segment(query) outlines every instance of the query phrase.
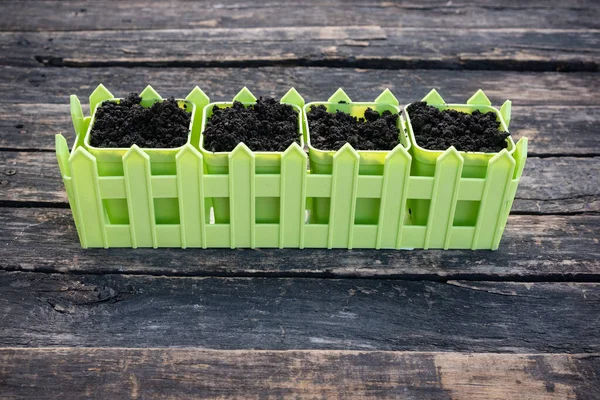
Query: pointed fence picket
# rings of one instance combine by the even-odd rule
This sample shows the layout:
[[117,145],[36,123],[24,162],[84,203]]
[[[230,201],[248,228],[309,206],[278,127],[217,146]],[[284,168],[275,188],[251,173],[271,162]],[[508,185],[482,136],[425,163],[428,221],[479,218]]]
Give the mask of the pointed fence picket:
[[126,194],[129,212],[131,239],[133,248],[142,247],[158,247],[156,232],[156,224],[154,210],[154,204],[152,192],[152,187],[150,159],[148,155],[141,150],[138,146],[133,145],[128,152],[124,155],[123,160]]
[[79,147],[74,151],[69,159],[69,168],[71,173],[71,177],[73,190],[73,201],[76,206],[77,212],[74,214],[79,221],[78,226],[82,227],[85,233],[82,238],[82,247],[86,248],[91,247],[108,247],[108,242],[103,212],[101,196],[100,197],[98,182],[98,173],[95,158],[88,152],[83,147]]
[[281,164],[280,187],[280,210],[279,247],[282,248],[287,247],[304,248],[304,231],[306,207],[307,154],[294,142],[282,155]]
[[229,187],[231,247],[255,247],[255,159],[253,154],[247,146],[241,143],[229,154]]
[[199,247],[206,248],[205,211],[203,176],[203,158],[200,152],[190,145],[186,145],[176,156],[177,174],[177,184],[179,205],[181,238],[181,248],[194,247]]

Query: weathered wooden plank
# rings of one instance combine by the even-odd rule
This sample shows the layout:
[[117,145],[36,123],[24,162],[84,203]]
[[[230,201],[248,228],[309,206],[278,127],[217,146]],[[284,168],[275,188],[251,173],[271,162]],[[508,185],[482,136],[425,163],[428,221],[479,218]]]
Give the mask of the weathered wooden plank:
[[430,0],[417,2],[405,1],[380,1],[308,0],[289,2],[271,1],[267,3],[233,0],[222,0],[217,3],[208,2],[166,1],[150,5],[142,0],[131,0],[126,3],[102,0],[91,3],[84,1],[50,1],[46,0],[28,1],[26,6],[16,1],[2,1],[3,12],[0,16],[0,30],[8,31],[53,30],[62,31],[87,30],[204,28],[247,28],[271,26],[275,20],[279,26],[335,26],[353,24],[377,24],[390,27],[399,26],[406,27],[443,26],[449,28],[513,28],[524,27],[547,28],[598,28],[599,12],[593,1],[566,2],[541,0],[524,2],[514,0],[500,3],[490,0],[439,2]]
[[600,356],[596,354],[577,355],[559,354],[534,354],[530,355],[390,352],[366,351],[219,351],[194,348],[180,349],[58,348],[24,349],[2,348],[0,352],[0,387],[7,398],[48,399],[60,398],[115,399],[188,399],[193,397],[262,399],[267,398],[330,398],[334,399],[401,398],[500,400],[519,398],[525,393],[528,399],[592,399],[600,396]]
[[529,353],[536,352],[595,353],[600,351],[600,319],[589,317],[596,314],[600,298],[600,284],[485,282],[450,281],[446,283],[425,281],[338,279],[225,278],[161,277],[121,275],[84,275],[0,272],[0,312],[3,328],[0,332],[0,345],[6,347],[70,346],[99,347],[180,347],[191,346],[224,350],[239,349],[285,350],[290,349],[452,351]]
[[442,280],[457,279],[521,280],[526,281],[553,280],[600,281],[600,249],[598,242],[600,235],[600,215],[558,216],[511,216],[498,251],[459,251],[331,250],[261,249],[257,250],[195,249],[162,249],[158,251],[147,249],[92,249],[84,250],[80,247],[70,211],[53,209],[0,208],[0,246],[3,250],[0,269],[9,270],[86,273],[93,274],[116,273],[191,276],[279,276],[300,277],[305,276],[346,278],[350,277],[420,279]]
[[520,113],[519,107],[535,105],[572,106],[600,106],[600,84],[595,73],[547,73],[496,71],[492,73],[488,71],[408,70],[370,70],[343,68],[291,68],[273,67],[251,68],[209,68],[200,70],[193,68],[87,68],[66,70],[59,68],[20,68],[0,66],[0,92],[7,94],[0,99],[0,104],[30,104],[49,103],[66,105],[70,94],[76,94],[83,99],[90,95],[98,83],[102,83],[117,96],[121,97],[132,91],[141,91],[148,83],[165,95],[184,98],[194,85],[198,85],[215,101],[230,100],[245,85],[258,95],[280,97],[291,87],[295,87],[307,101],[326,100],[342,85],[350,96],[359,100],[369,100],[378,96],[384,88],[390,88],[402,104],[420,99],[434,86],[449,103],[464,103],[478,88],[483,88],[495,106],[509,98],[513,103],[513,113],[517,118]]
[[338,66],[395,69],[420,68],[486,70],[597,71],[600,57],[600,30],[506,29],[382,28],[375,26],[234,28],[220,29],[210,28],[154,30],[53,32],[0,32],[0,48],[5,55],[0,61],[4,65],[37,67],[41,63],[45,65],[74,67],[147,66],[185,66],[189,67],[222,66],[290,65],[295,66]]
[[[600,122],[600,106],[553,106],[536,105],[530,107],[517,105],[513,107],[513,117],[511,123],[511,130],[515,139],[525,136],[529,138],[529,156],[542,155],[600,155],[600,137],[597,133],[597,126]],[[20,103],[4,103],[0,102],[0,148],[31,150],[54,150],[54,134],[61,132],[72,142],[75,138],[67,101],[60,104],[40,103],[36,104]],[[305,94],[313,94],[312,98],[317,99],[319,88],[307,86]],[[280,84],[277,89],[270,91],[277,95]],[[17,90],[14,95],[20,99],[20,95]],[[125,93],[126,89],[121,87],[121,92]],[[129,88],[135,90],[137,86]]]
[[[561,157],[539,158],[532,157],[527,160],[526,169],[521,181],[512,210],[518,213],[540,213],[544,214],[563,213],[600,212],[600,157],[581,158],[571,157]],[[59,172],[55,154],[47,152],[24,152],[0,151],[0,202],[37,202],[62,203],[68,202]]]

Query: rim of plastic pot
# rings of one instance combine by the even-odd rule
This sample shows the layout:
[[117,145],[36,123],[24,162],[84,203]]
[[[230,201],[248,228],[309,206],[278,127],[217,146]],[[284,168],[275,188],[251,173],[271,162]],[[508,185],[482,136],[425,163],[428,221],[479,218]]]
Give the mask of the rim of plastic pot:
[[[326,102],[311,102],[306,104],[303,108],[305,123],[305,129],[307,136],[306,140],[311,158],[311,162],[317,162],[323,164],[333,164],[333,156],[340,150],[324,150],[316,148],[311,144],[310,137],[310,132],[308,124],[308,112],[312,106],[324,105],[328,108],[333,107],[365,108],[370,107],[376,110],[380,113],[386,110],[394,111],[400,115],[397,122],[399,143],[397,144],[408,151],[411,147],[411,143],[408,137],[398,100],[394,96],[389,89],[385,89],[374,101],[368,102],[353,102],[343,89],[339,88]],[[393,149],[387,150],[362,150],[354,149],[361,157],[360,162],[363,164],[384,164],[385,158]]]
[[[450,109],[471,113],[476,110],[495,113],[500,123],[500,131],[511,133],[508,128],[510,122],[511,106],[510,100],[506,100],[501,109],[499,110],[491,106],[491,102],[480,88],[465,104],[446,103],[436,90],[432,89],[421,101],[426,101],[428,105],[433,106],[441,110]],[[404,113],[406,128],[410,140],[412,145],[413,154],[418,161],[429,164],[435,164],[437,159],[448,150],[432,150],[423,148],[417,143],[411,123],[408,108],[412,103],[408,103],[404,108]],[[482,166],[486,166],[491,158],[492,158],[500,152],[479,152],[457,151],[464,159],[465,165]],[[507,145],[506,151],[512,155],[517,148],[510,134],[506,139]]]
[[[193,137],[198,128],[199,121],[197,115],[210,100],[199,87],[195,87],[188,95],[185,99],[175,99],[180,107],[185,106],[187,111],[191,108],[190,122],[186,144],[175,148],[140,148],[155,162],[171,162],[179,151],[186,145],[193,142]],[[91,131],[94,124],[97,110],[99,106],[109,101],[119,101],[123,98],[115,97],[101,83],[90,96],[90,104],[91,116],[84,134],[82,143],[85,148],[100,161],[105,162],[119,162],[131,147],[125,148],[104,148],[92,146],[90,142]],[[149,84],[140,94],[142,105],[148,106],[157,102],[165,100]],[[83,116],[80,103],[76,96],[71,96],[71,111],[76,132],[81,132],[76,128],[82,126]]]
[[[212,116],[212,110],[215,105],[221,108],[232,107],[235,101],[241,102],[244,106],[255,105],[258,99],[245,87],[230,101],[213,102],[206,105],[203,109],[203,113],[198,147],[205,158],[205,163],[215,166],[228,166],[229,155],[234,151],[222,152],[213,152],[204,148],[204,131],[210,116]],[[298,129],[297,133],[300,139],[300,148],[304,148],[305,143],[304,138],[304,129],[302,107],[305,101],[293,87],[280,99],[280,104],[287,104],[293,107],[298,114]],[[286,151],[252,151],[258,163],[279,163],[281,155]]]

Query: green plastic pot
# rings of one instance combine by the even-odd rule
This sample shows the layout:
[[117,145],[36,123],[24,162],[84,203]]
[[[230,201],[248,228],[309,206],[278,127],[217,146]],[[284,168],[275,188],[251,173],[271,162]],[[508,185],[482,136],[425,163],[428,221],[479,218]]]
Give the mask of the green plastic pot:
[[[118,177],[125,175],[124,164],[124,158],[131,148],[103,148],[95,147],[90,144],[91,131],[94,124],[97,109],[105,102],[119,102],[121,98],[117,98],[101,83],[90,96],[90,105],[91,117],[84,118],[80,102],[76,95],[71,96],[71,112],[78,137],[76,145],[81,144],[95,159],[96,166],[99,176]],[[178,106],[191,112],[191,117],[188,136],[186,144],[194,143],[199,136],[202,112],[209,99],[200,88],[195,87],[185,99],[177,99]],[[141,149],[150,162],[150,174],[154,176],[167,175],[172,175],[176,173],[176,156],[184,146],[174,148],[147,148]],[[171,198],[155,199],[156,206],[155,210],[156,220],[173,223],[177,223],[179,219],[177,199]],[[114,199],[104,199],[103,205],[109,221],[122,222],[129,220],[129,209],[126,201]],[[163,99],[151,86],[147,86],[140,94],[142,107],[149,107]]]
[[[505,176],[505,181],[487,189],[486,195],[504,200],[510,180],[515,177],[511,171],[515,171],[514,153],[517,148],[511,136],[507,138],[507,148],[495,153],[471,152],[458,151],[453,147],[445,151],[429,150],[422,147],[416,141],[408,110],[409,104],[405,106],[404,113],[406,126],[412,146],[410,151],[413,158],[411,169],[411,176],[433,177],[443,173],[448,176],[447,182],[454,183],[454,188],[450,184],[445,191],[441,193],[442,198],[456,199],[461,182],[469,182],[469,179],[485,179],[489,177],[492,164],[494,167],[493,174]],[[447,104],[434,88],[421,100],[441,110],[451,109],[467,113],[471,113],[476,110],[483,112],[492,112],[496,114],[501,131],[508,132],[511,113],[511,101],[507,99],[499,111],[492,107],[490,101],[482,90],[478,90],[465,104]],[[476,195],[472,200],[458,201],[452,213],[452,226],[461,227],[469,227],[487,223],[496,225],[492,218],[481,212],[482,202]],[[419,226],[427,224],[429,219],[436,218],[436,208],[440,203],[440,199],[436,195],[434,199],[413,199],[408,201],[409,215],[412,224]],[[524,147],[526,152],[526,140],[520,145],[522,153]]]
[[[325,102],[311,102],[304,106],[304,114],[306,141],[309,149],[310,169],[312,174],[331,174],[333,169],[333,163],[336,151],[315,148],[311,144],[307,114],[313,106],[325,106],[328,112],[334,113],[340,111],[347,113],[355,117],[363,117],[364,113],[367,108],[373,109],[380,113],[387,111],[400,114],[399,102],[387,88],[373,102],[353,102],[347,94],[340,88]],[[355,150],[359,157],[359,175],[382,176],[386,157],[391,150],[381,151]],[[356,200],[355,224],[377,224],[380,206],[380,199],[360,198]],[[313,198],[309,203],[309,213],[311,222],[319,224],[327,223],[330,217],[331,205],[330,198]],[[398,145],[408,150],[411,145],[404,129],[404,122],[401,114],[397,122],[399,141]]]
[[[204,132],[206,125],[211,117],[215,106],[221,108],[232,107],[235,100],[247,106],[254,105],[257,99],[245,86],[230,102],[215,102],[205,105],[199,141],[199,150],[203,154],[207,175],[229,174],[229,160],[232,152],[211,152],[204,148]],[[276,197],[262,197],[256,199],[256,222],[263,223],[278,223],[280,216],[280,199]],[[279,174],[281,170],[281,159],[283,152],[253,152],[256,174]],[[281,99],[279,103],[291,105],[298,112],[298,133],[300,141],[300,147],[304,148],[304,140],[302,110],[304,100],[295,89],[291,88]],[[231,218],[230,208],[231,203],[229,198],[215,196],[207,206],[212,206],[215,223],[229,223]]]

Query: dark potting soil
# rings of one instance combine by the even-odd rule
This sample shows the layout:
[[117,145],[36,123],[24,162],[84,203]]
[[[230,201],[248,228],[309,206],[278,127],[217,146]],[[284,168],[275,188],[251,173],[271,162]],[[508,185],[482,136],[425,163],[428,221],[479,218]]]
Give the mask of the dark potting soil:
[[316,149],[337,151],[347,142],[356,150],[392,150],[399,142],[399,131],[396,125],[399,114],[385,111],[381,114],[370,108],[365,111],[363,118],[354,117],[339,110],[334,113],[329,113],[324,105],[312,106],[307,115],[309,127],[311,145]]
[[477,152],[498,152],[507,147],[507,143],[505,139],[509,136],[508,132],[499,131],[500,124],[494,112],[483,113],[477,110],[470,114],[453,110],[445,110],[441,111],[435,107],[429,105],[425,102],[417,102],[411,104],[407,109],[417,144],[425,149],[434,150],[445,150],[453,145],[458,151]]
[[298,126],[298,113],[291,105],[281,104],[273,98],[261,98],[257,100],[256,104],[245,107],[241,102],[235,101],[232,107],[223,108],[213,107],[213,115],[208,121],[203,133],[204,137],[203,148],[213,152],[230,152],[242,141],[251,151],[273,151],[280,152],[284,151],[294,142],[300,144]]
[[172,98],[155,103],[148,109],[140,105],[141,98],[135,93],[131,93],[119,102],[106,102],[97,109],[94,124],[91,131],[90,144],[95,147],[114,148],[127,148],[134,144],[144,148],[175,148],[184,145],[187,141],[191,117],[191,113],[179,107],[176,101]]

